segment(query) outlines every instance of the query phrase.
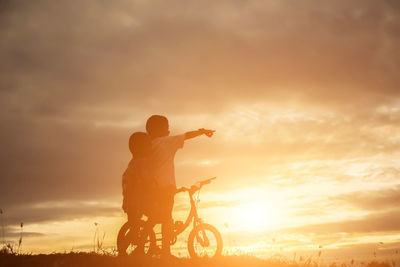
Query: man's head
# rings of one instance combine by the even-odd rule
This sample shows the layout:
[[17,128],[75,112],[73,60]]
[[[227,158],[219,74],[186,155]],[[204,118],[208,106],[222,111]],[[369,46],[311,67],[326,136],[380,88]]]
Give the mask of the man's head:
[[134,157],[146,157],[150,155],[151,151],[151,141],[150,137],[147,133],[141,132],[135,132],[130,136],[129,141],[129,148],[131,152]]
[[169,131],[169,125],[168,120],[165,116],[157,115],[153,115],[147,120],[146,125],[146,130],[152,139],[157,138],[157,137],[168,136],[170,132]]

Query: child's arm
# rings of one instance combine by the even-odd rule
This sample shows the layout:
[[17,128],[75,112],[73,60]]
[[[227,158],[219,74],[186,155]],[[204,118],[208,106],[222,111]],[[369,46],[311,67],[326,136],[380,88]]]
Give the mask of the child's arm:
[[192,131],[188,132],[185,133],[185,140],[193,138],[199,136],[203,134],[207,135],[208,137],[212,137],[212,136],[215,131],[216,130],[210,130],[202,128],[196,131]]

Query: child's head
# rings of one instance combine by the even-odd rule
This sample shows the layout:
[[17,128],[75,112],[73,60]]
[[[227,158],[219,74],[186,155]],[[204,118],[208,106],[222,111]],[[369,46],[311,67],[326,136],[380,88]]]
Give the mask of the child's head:
[[130,136],[129,141],[129,148],[134,158],[135,157],[146,157],[150,155],[151,151],[151,140],[149,135],[143,132],[135,132]]
[[147,121],[146,126],[146,130],[152,139],[159,137],[166,136],[168,136],[170,132],[169,131],[169,125],[168,120],[165,116],[157,115],[152,115]]

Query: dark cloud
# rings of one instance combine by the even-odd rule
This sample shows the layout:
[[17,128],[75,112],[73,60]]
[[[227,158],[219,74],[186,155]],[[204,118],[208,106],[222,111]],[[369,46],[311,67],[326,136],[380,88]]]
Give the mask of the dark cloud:
[[107,216],[119,216],[122,212],[122,207],[109,206],[104,203],[90,203],[77,201],[69,201],[54,203],[51,202],[47,203],[37,203],[22,205],[16,205],[7,210],[3,210],[3,217],[9,227],[18,226],[22,221],[27,228],[30,224],[45,223],[57,221],[71,221],[76,219],[85,218]]
[[[125,140],[129,137],[128,133],[113,131],[99,131],[94,128],[79,127],[78,125],[50,124],[40,123],[29,123],[30,127],[22,129],[7,129],[1,133],[4,137],[1,141],[6,149],[2,151],[0,164],[3,169],[0,202],[6,210],[12,203],[26,203],[50,200],[57,200],[90,198],[103,197],[111,192],[119,193],[122,173],[129,159],[129,154]],[[11,134],[8,138],[5,134]]]
[[[7,80],[11,79],[20,90],[33,93],[34,98],[25,99],[34,107],[41,104],[57,109],[75,108],[83,105],[128,106],[137,105],[145,109],[155,102],[163,105],[166,109],[202,107],[212,108],[219,105],[226,105],[239,98],[253,100],[266,97],[274,99],[297,98],[309,98],[319,101],[324,105],[332,101],[337,105],[345,100],[353,105],[389,100],[397,94],[396,85],[398,81],[397,72],[399,57],[396,49],[398,42],[396,35],[399,31],[398,11],[386,2],[365,1],[325,3],[295,4],[287,0],[275,5],[263,4],[255,1],[247,4],[244,13],[242,4],[205,2],[199,6],[193,4],[159,3],[96,2],[54,4],[50,0],[39,3],[21,3],[15,6],[11,4],[2,29],[5,36],[1,45],[7,68]],[[171,105],[166,100],[173,96],[176,101]],[[230,12],[231,18],[223,13]]]

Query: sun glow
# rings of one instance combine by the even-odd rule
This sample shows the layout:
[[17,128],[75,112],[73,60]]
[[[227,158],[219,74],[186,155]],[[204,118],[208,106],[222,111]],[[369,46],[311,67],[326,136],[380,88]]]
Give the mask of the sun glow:
[[234,222],[238,229],[249,231],[254,231],[267,230],[267,228],[272,227],[276,224],[276,219],[277,213],[273,208],[266,205],[263,203],[251,202],[235,206],[232,210],[232,217],[234,218]]

